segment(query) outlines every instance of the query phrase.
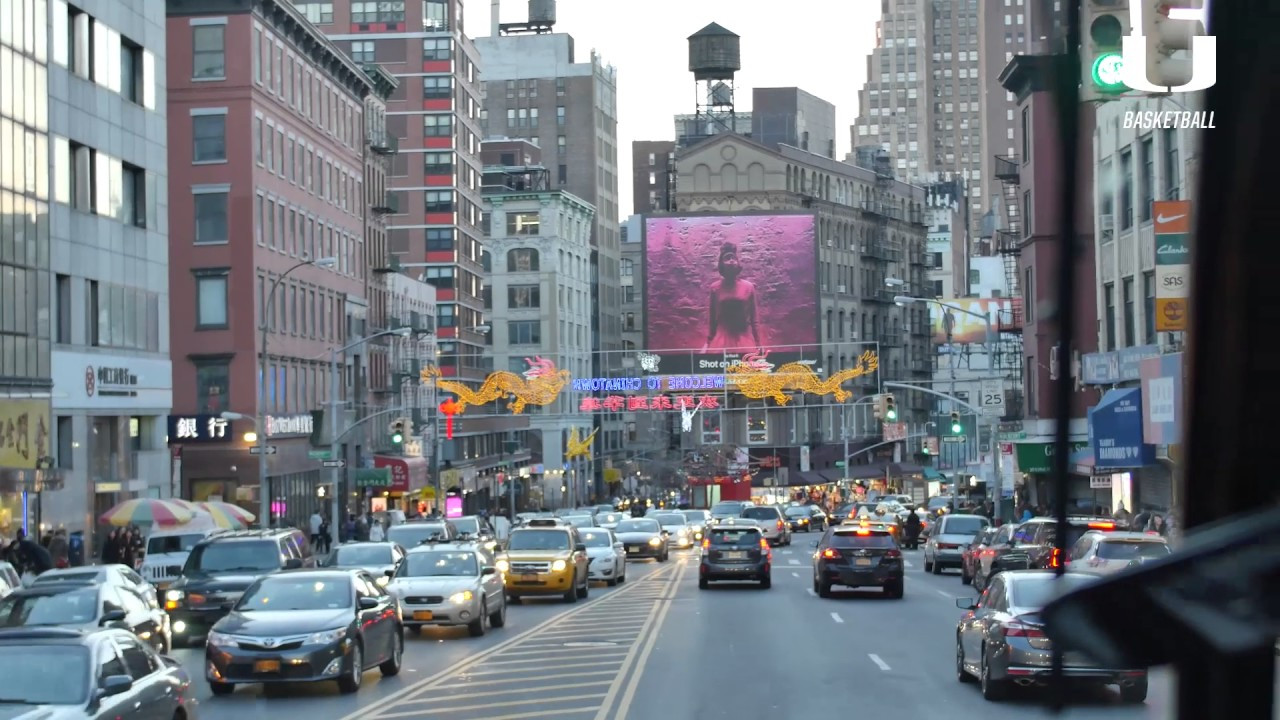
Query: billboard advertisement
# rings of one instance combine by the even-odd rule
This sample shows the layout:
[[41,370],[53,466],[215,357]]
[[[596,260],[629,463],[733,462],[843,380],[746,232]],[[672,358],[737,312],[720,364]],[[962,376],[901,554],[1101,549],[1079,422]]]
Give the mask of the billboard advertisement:
[[667,372],[713,373],[744,355],[766,352],[773,365],[800,360],[803,354],[817,355],[819,314],[815,221],[813,214],[704,215],[645,218],[645,287],[646,349],[666,358],[663,369]]
[[953,344],[982,344],[986,342],[987,324],[970,312],[989,319],[992,332],[997,334],[1002,317],[1007,324],[1013,318],[1021,318],[1021,298],[965,298],[961,299],[939,299],[940,303],[953,309],[929,303],[933,342],[938,345]]
[[1157,331],[1185,331],[1187,327],[1187,316],[1190,287],[1191,204],[1186,200],[1158,201],[1153,203],[1156,277],[1157,281],[1155,304],[1155,326]]

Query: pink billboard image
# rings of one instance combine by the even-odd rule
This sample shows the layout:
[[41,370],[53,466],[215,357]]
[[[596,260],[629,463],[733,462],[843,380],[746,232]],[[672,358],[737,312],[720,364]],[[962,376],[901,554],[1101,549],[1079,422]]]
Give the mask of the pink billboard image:
[[813,214],[772,214],[762,215],[655,217],[645,219],[645,255],[646,343],[649,350],[681,350],[710,359],[770,349],[770,361],[782,360],[818,343],[817,254]]

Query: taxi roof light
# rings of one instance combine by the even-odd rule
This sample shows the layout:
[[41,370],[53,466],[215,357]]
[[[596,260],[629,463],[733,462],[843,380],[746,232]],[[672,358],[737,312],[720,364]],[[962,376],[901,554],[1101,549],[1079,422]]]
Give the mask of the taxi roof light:
[[1113,522],[1094,521],[1096,522],[1089,522],[1087,526],[1091,529],[1110,530],[1114,530],[1117,525]]

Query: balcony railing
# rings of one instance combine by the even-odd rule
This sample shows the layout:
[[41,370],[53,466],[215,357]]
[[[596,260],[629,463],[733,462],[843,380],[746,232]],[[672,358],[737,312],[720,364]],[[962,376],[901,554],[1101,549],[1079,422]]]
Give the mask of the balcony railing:
[[880,289],[871,289],[863,288],[860,294],[864,301],[875,302],[890,304],[894,303],[895,292],[890,290]]
[[386,191],[380,201],[375,201],[372,208],[373,212],[380,214],[398,214],[400,211],[400,204],[398,194],[388,191]]
[[369,145],[372,151],[378,154],[385,155],[395,155],[398,151],[398,137],[386,131],[375,131],[369,133],[368,139]]
[[1002,310],[997,313],[996,323],[998,332],[1022,332],[1024,321],[1022,308],[1015,305],[1014,309],[1006,310]]
[[1020,172],[1018,158],[1014,156],[995,155],[994,160],[994,173],[996,178],[1002,181],[1017,184],[1020,178]]
[[1019,253],[1021,248],[1022,238],[1019,233],[1009,230],[997,230],[995,233],[995,250],[999,253],[1004,253],[1015,254]]

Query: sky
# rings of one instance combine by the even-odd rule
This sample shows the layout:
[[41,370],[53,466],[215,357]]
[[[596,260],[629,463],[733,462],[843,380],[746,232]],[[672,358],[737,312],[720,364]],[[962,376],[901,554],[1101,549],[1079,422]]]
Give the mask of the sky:
[[[632,213],[631,145],[634,140],[674,140],[673,115],[695,112],[695,84],[687,64],[687,37],[714,21],[741,37],[742,69],[737,76],[737,110],[750,111],[751,88],[797,86],[834,104],[837,110],[837,159],[851,150],[848,129],[857,115],[857,93],[866,80],[866,59],[873,48],[881,4],[872,0],[646,0],[628,3],[617,0],[559,0],[556,31],[574,36],[576,61],[588,61],[593,48],[618,71],[618,144],[620,221]],[[465,27],[472,36],[489,35],[491,5],[485,0],[465,0]],[[502,22],[520,22],[527,18],[527,0],[502,0]]]

